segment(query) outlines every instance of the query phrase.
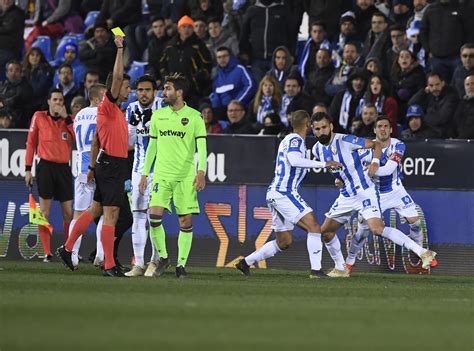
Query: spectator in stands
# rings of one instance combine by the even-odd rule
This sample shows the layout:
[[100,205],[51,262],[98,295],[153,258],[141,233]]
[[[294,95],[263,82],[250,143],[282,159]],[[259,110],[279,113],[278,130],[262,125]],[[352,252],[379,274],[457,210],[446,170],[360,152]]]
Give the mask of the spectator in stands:
[[293,65],[293,58],[290,53],[288,49],[284,46],[279,46],[274,50],[272,58],[272,66],[270,70],[265,74],[271,76],[278,82],[281,89],[283,90],[285,81],[288,76],[297,72],[297,67]]
[[463,139],[474,139],[474,73],[472,73],[465,78],[465,94],[458,107],[454,118],[456,125],[456,138]]
[[79,96],[76,96],[72,99],[70,107],[72,117],[75,117],[80,110],[88,106],[90,104],[85,99],[83,96],[77,95]]
[[[361,117],[354,118],[353,123],[351,129],[351,133],[357,136],[367,138],[374,138],[375,136],[374,129],[376,120],[379,114],[378,114],[376,106],[372,103],[369,102],[364,105],[362,109],[362,113]],[[361,123],[357,123],[358,120]]]
[[254,95],[256,90],[256,85],[246,68],[239,64],[238,60],[235,56],[231,55],[230,50],[226,47],[219,47],[216,52],[217,62],[217,74],[213,81],[213,91],[210,97],[212,103],[212,107],[219,110],[218,116],[222,114],[220,112],[224,110],[231,100],[237,100],[242,102],[244,106],[248,106]]
[[439,133],[441,138],[447,138],[454,137],[455,129],[454,116],[459,100],[457,92],[454,88],[446,84],[440,73],[432,72],[427,75],[427,84],[426,88],[422,89],[410,99],[409,104],[416,104],[421,106],[425,112],[424,123],[431,127],[437,132]]
[[394,62],[398,56],[399,52],[404,49],[407,49],[409,45],[406,34],[405,28],[398,24],[396,25],[392,25],[389,29],[389,33],[392,45],[385,53],[385,61],[384,74],[389,75],[392,68]]
[[253,75],[256,81],[260,81],[263,76],[271,67],[271,61],[274,50],[279,46],[283,45],[287,47],[291,53],[295,53],[295,47],[296,41],[293,41],[293,23],[287,8],[281,1],[273,0],[258,0],[255,4],[249,7],[245,14],[240,35],[239,47],[242,60],[244,64],[251,64]]
[[191,17],[194,19],[199,18],[204,18],[206,23],[212,18],[218,19],[219,23],[222,22],[224,16],[223,1],[221,0],[190,0],[189,5],[191,13]]
[[194,23],[193,27],[194,31],[198,38],[205,42],[208,40],[207,24],[205,18],[201,17],[199,17],[194,19]]
[[177,72],[181,73],[189,80],[190,84],[189,94],[187,98],[188,105],[196,106],[199,98],[210,94],[212,87],[212,83],[210,78],[210,74],[212,67],[212,60],[211,55],[204,42],[197,37],[193,30],[194,21],[189,16],[183,16],[178,23],[178,34],[170,40],[165,48],[160,61],[161,76],[163,77],[172,72]]
[[2,98],[6,106],[9,110],[13,117],[13,126],[16,128],[28,128],[31,117],[31,105],[33,93],[31,85],[27,81],[22,75],[22,68],[20,63],[14,59],[6,63],[6,80],[0,84],[0,98]]
[[332,40],[336,38],[340,24],[339,19],[340,14],[344,13],[352,8],[352,0],[334,0],[330,1],[322,0],[313,0],[311,1],[304,1],[305,6],[305,10],[309,16],[309,23],[313,23],[317,21],[322,21],[326,24],[328,37]]
[[101,82],[105,82],[106,79],[109,72],[113,70],[116,48],[106,22],[97,22],[94,26],[94,37],[86,41],[79,42],[79,56],[80,60],[85,66],[87,70],[91,70],[99,72]]
[[5,129],[12,128],[13,126],[13,117],[9,111],[8,108],[4,107],[0,108],[0,129]]
[[53,83],[53,70],[40,49],[35,47],[30,49],[25,56],[22,63],[22,71],[23,75],[32,88],[32,98],[31,102],[32,111],[37,111],[46,108],[46,104],[48,92]]
[[79,95],[79,86],[76,86],[73,77],[73,69],[71,65],[64,63],[58,69],[58,73],[59,80],[55,87],[57,89],[61,90],[64,98],[64,103],[66,107],[68,114],[71,114],[71,102],[75,96]]
[[161,82],[163,77],[161,77],[160,68],[160,60],[166,46],[170,38],[167,34],[166,29],[165,22],[162,17],[153,17],[151,20],[151,32],[148,38],[148,62],[147,73],[153,76],[156,80]]
[[388,29],[388,25],[387,18],[381,12],[377,12],[372,15],[371,29],[367,35],[364,44],[364,48],[362,52],[362,56],[367,57],[375,57],[379,58],[383,62],[385,62],[385,55],[388,50],[390,46],[390,35]]
[[386,115],[390,121],[392,129],[391,137],[396,137],[397,135],[398,107],[397,102],[394,98],[390,96],[390,89],[387,82],[383,79],[381,75],[372,75],[370,79],[367,87],[367,91],[364,96],[364,98],[361,102],[362,105],[369,103],[375,104],[377,114],[382,115]]
[[339,67],[342,61],[343,50],[346,43],[358,41],[357,35],[355,14],[351,11],[347,11],[341,15],[340,22],[340,30],[337,36],[335,41],[331,45],[333,51],[332,56],[335,66]]
[[264,122],[264,126],[258,134],[259,135],[274,135],[279,137],[283,137],[286,133],[287,129],[282,123],[280,117],[277,113],[270,113],[265,117]]
[[229,30],[223,28],[220,22],[217,18],[211,18],[208,22],[208,26],[209,38],[206,43],[208,48],[211,53],[214,62],[216,62],[216,49],[220,47],[226,47],[230,50],[232,55],[238,56],[239,52],[239,47],[238,40],[233,33]]
[[412,28],[419,28],[424,15],[429,5],[427,0],[413,0],[413,7],[414,13],[412,17],[408,20],[406,27],[407,29]]
[[412,15],[411,8],[410,10],[411,1],[409,0],[392,0],[392,17],[395,23],[403,28],[403,32],[407,26],[407,24]]
[[376,57],[371,57],[367,58],[364,65],[364,69],[368,74],[369,76],[373,74],[383,75],[385,73],[384,72],[381,61]]
[[[454,71],[459,62],[458,52],[465,41],[464,21],[463,14],[460,7],[459,2],[447,0],[440,0],[430,5],[426,11],[421,22],[420,35],[421,42],[423,46],[430,58],[430,62],[431,70],[440,73],[446,83],[450,83]],[[472,25],[472,17],[470,20]]]
[[348,132],[351,126],[353,119],[360,114],[359,107],[360,109],[360,101],[363,97],[366,87],[366,83],[367,79],[361,71],[356,71],[350,75],[350,76],[346,83],[346,89],[337,93],[333,99],[329,109],[329,114],[333,119],[334,128],[336,132]]
[[207,134],[217,134],[222,132],[222,127],[213,111],[211,104],[207,102],[203,103],[199,106],[199,112],[200,110],[202,116],[205,123],[206,129]]
[[161,15],[165,20],[166,25],[169,25],[173,23],[176,23],[184,16],[190,15],[190,11],[188,5],[188,0],[163,0],[162,5]]
[[304,91],[310,95],[314,101],[312,102],[323,103],[327,105],[331,103],[331,98],[325,91],[325,86],[327,81],[333,76],[334,72],[334,67],[331,60],[331,54],[329,50],[325,49],[319,49],[316,55],[316,64],[317,68],[310,74],[305,82]]
[[248,120],[261,126],[263,123],[265,116],[270,113],[279,113],[281,107],[282,95],[277,81],[272,76],[264,76],[260,82],[254,99],[251,103],[248,113]]
[[310,114],[312,110],[314,103],[313,99],[307,93],[303,91],[303,80],[301,76],[296,72],[286,78],[284,88],[284,93],[279,114],[282,122],[285,126],[289,126],[289,113],[299,110],[305,110]]
[[298,60],[298,67],[299,71],[305,80],[316,68],[316,54],[319,49],[323,48],[331,50],[331,44],[327,37],[326,25],[321,21],[311,23],[310,28],[310,37],[307,41],[300,56]]
[[89,92],[90,88],[94,85],[99,84],[99,73],[95,71],[88,71],[85,75],[84,81],[81,86],[79,92],[80,95],[84,97],[88,102],[89,100]]
[[15,0],[2,0],[0,3],[0,81],[3,81],[5,77],[5,66],[7,62],[13,59],[19,59],[21,54],[23,42],[24,24],[25,16],[23,11],[15,5]]
[[228,104],[227,109],[227,114],[230,124],[224,129],[222,131],[223,134],[256,134],[256,130],[253,128],[252,124],[245,119],[245,106],[241,102],[237,100],[233,100]]
[[374,4],[374,0],[357,0],[354,12],[356,17],[358,33],[359,40],[365,40],[368,33],[371,28],[372,17],[374,13],[378,11]]
[[423,68],[427,67],[427,59],[426,52],[421,43],[419,33],[420,33],[419,28],[409,28],[406,32],[407,36],[409,40],[409,44],[408,48],[416,57],[420,64]]
[[[73,44],[66,45],[63,57],[58,60],[57,64],[58,66],[64,63],[70,64],[73,69],[74,75],[74,82],[76,86],[80,86],[84,79],[85,71],[85,67],[80,61],[78,55],[78,47]],[[56,85],[59,81],[58,70],[57,70],[54,77],[53,83]]]
[[460,56],[462,64],[456,67],[455,71],[454,71],[451,85],[455,87],[461,99],[464,97],[465,93],[464,87],[465,79],[468,75],[474,72],[474,43],[469,43],[462,46],[460,52]]
[[354,69],[363,65],[363,60],[359,53],[359,46],[355,43],[347,43],[344,47],[343,56],[343,60],[340,67],[337,67],[333,75],[326,84],[325,89],[326,94],[332,97],[336,95],[339,92],[345,89],[347,80],[349,76],[354,70]]
[[405,49],[406,50],[401,50],[396,61],[395,61],[390,75],[391,79],[392,90],[398,103],[398,108],[399,112],[398,117],[398,122],[404,125],[408,101],[421,89],[425,88],[426,77],[423,68],[419,63],[413,53]]
[[410,105],[408,108],[406,118],[408,122],[408,128],[402,131],[401,138],[403,140],[419,140],[436,138],[440,138],[439,133],[435,130],[429,126],[424,123],[424,115],[423,108],[419,105]]
[[328,110],[326,105],[322,103],[316,103],[313,107],[312,111],[312,115],[313,115],[318,112],[323,112],[328,113]]

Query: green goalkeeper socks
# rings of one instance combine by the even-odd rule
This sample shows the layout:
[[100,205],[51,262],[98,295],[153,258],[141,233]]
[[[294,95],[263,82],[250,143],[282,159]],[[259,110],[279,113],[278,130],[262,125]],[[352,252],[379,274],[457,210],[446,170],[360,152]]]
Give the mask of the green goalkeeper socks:
[[192,239],[193,235],[192,230],[192,226],[188,227],[181,227],[180,229],[178,240],[178,260],[177,265],[180,266],[185,266],[189,255],[192,243]]
[[163,258],[167,258],[168,256],[166,245],[165,233],[164,229],[162,225],[162,221],[161,216],[150,214],[150,233],[155,247],[159,254]]

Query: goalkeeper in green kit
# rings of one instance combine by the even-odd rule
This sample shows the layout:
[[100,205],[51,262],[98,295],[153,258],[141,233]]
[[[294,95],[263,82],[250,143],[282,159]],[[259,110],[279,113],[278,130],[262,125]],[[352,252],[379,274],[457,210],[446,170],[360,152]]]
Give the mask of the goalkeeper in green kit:
[[[165,78],[163,95],[168,106],[155,111],[151,118],[149,135],[150,137],[139,187],[140,192],[144,193],[147,187],[147,178],[153,166],[153,176],[150,189],[149,217],[151,237],[156,248],[161,256],[154,274],[155,278],[161,276],[170,265],[170,261],[166,247],[165,233],[162,224],[162,218],[164,210],[171,212],[171,201],[172,199],[179,219],[178,256],[176,271],[176,277],[181,278],[186,277],[185,267],[191,247],[193,234],[192,215],[200,212],[197,193],[205,188],[205,176],[207,159],[206,142],[206,131],[204,122],[200,112],[186,105],[184,98],[188,85],[186,78],[176,73]],[[197,175],[194,159],[196,148],[198,153],[198,160]]]

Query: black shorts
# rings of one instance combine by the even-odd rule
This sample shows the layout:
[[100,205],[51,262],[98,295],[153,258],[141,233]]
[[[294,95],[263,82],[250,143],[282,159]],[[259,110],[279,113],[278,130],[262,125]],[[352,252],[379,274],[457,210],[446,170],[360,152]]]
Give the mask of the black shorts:
[[69,164],[51,162],[43,159],[36,165],[36,178],[39,196],[44,199],[53,199],[63,202],[73,200],[73,178]]
[[115,206],[119,207],[122,205],[124,196],[124,183],[127,178],[128,166],[128,159],[109,156],[107,155],[102,155],[99,163],[96,164],[94,172],[96,185],[96,189],[94,195],[94,201],[101,203],[104,206]]

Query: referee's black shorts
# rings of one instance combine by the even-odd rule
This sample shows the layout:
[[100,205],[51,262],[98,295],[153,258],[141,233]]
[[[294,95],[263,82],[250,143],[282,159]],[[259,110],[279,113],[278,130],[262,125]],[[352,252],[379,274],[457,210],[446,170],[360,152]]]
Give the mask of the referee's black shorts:
[[69,164],[51,162],[43,159],[42,158],[36,167],[36,177],[39,196],[44,199],[54,199],[61,202],[70,201],[73,199],[73,178]]
[[123,202],[124,183],[127,178],[128,166],[128,159],[109,156],[104,154],[100,157],[100,162],[96,164],[94,172],[95,176],[96,187],[94,195],[94,201],[101,203],[104,206],[114,206],[121,207]]

